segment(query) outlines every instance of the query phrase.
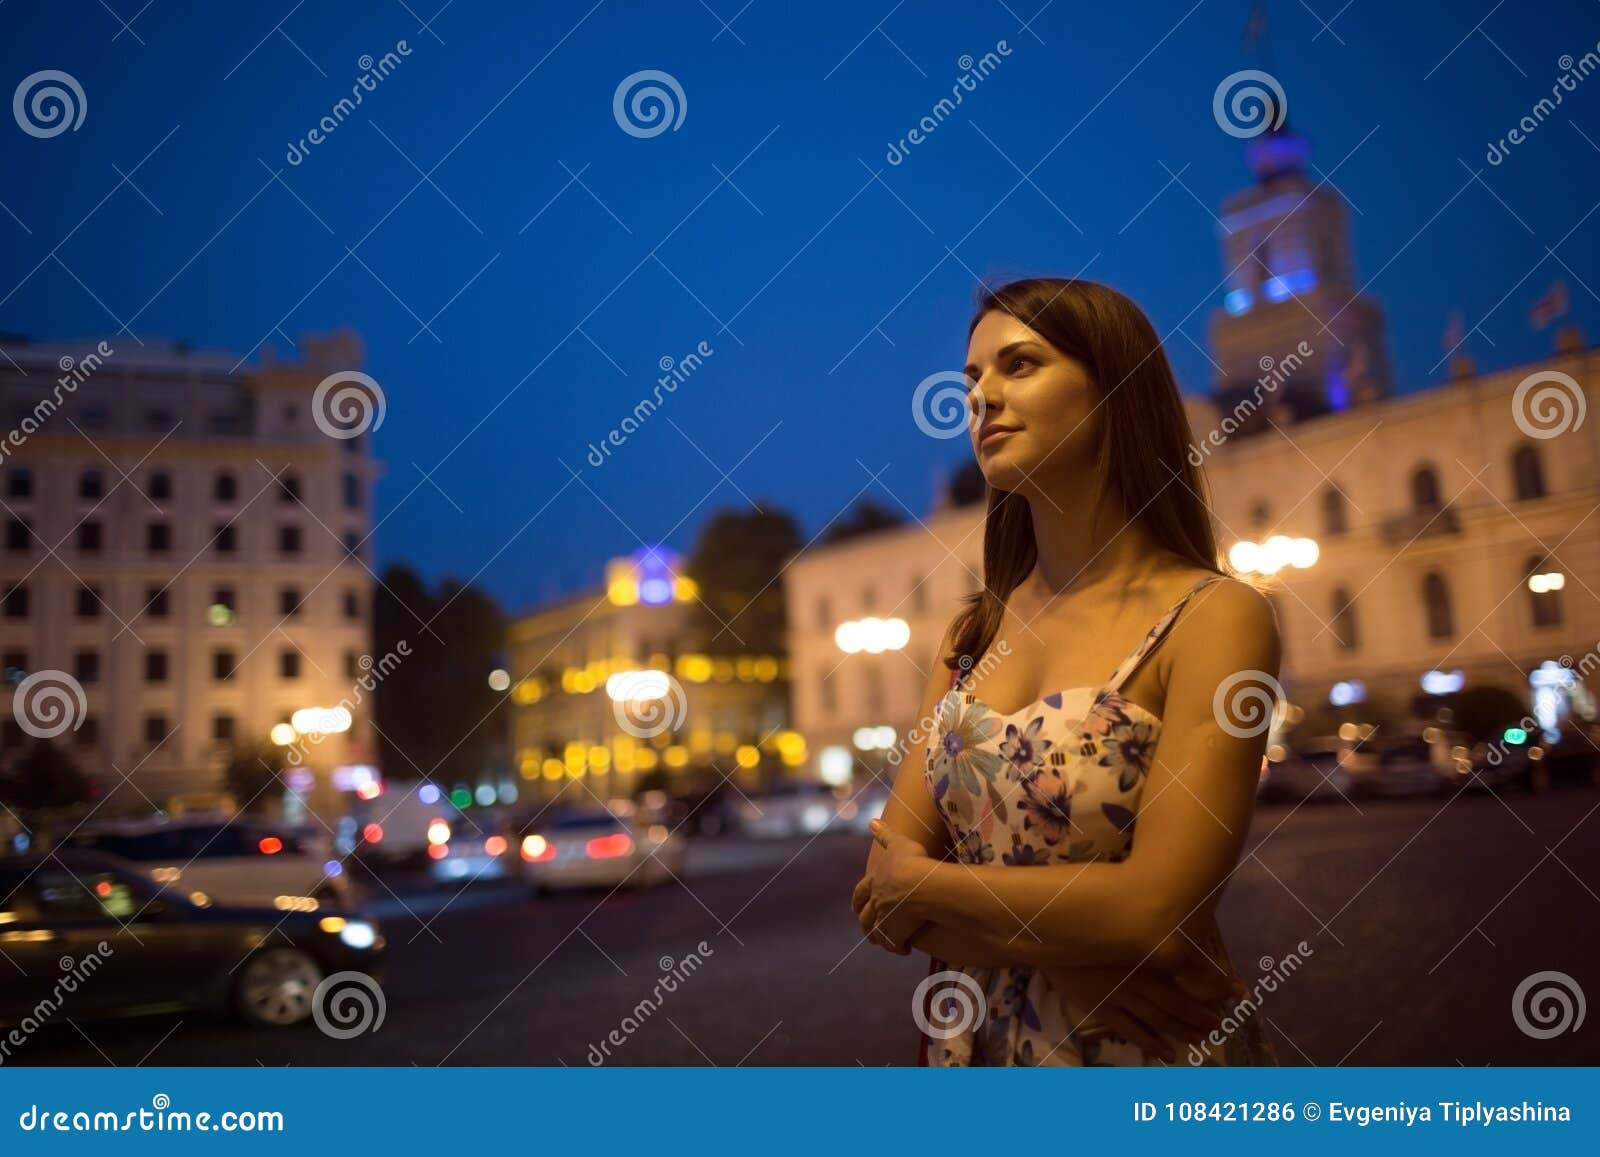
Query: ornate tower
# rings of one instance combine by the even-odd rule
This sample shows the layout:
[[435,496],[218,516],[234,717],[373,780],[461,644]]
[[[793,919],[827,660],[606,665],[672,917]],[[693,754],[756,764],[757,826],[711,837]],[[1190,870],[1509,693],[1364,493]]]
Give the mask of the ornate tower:
[[1325,183],[1308,177],[1309,144],[1286,124],[1250,140],[1245,153],[1256,183],[1224,199],[1219,234],[1227,281],[1222,306],[1212,314],[1208,331],[1213,357],[1220,368],[1215,385],[1216,402],[1226,412],[1249,400],[1247,429],[1265,428],[1261,413],[1300,418],[1343,409],[1358,402],[1387,394],[1391,383],[1382,308],[1357,292],[1344,199]]

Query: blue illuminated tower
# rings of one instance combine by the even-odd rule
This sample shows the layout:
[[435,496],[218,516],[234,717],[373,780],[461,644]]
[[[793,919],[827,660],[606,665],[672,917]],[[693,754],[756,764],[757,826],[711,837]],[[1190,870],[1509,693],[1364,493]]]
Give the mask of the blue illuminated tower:
[[1390,392],[1385,319],[1380,305],[1360,293],[1353,267],[1345,199],[1325,179],[1311,175],[1309,144],[1285,123],[1248,141],[1245,155],[1256,182],[1223,200],[1219,232],[1226,279],[1221,307],[1213,312],[1208,329],[1212,355],[1219,368],[1214,388],[1220,408],[1231,411],[1243,399],[1262,399],[1246,430],[1265,428],[1264,414],[1291,420],[1339,410]]

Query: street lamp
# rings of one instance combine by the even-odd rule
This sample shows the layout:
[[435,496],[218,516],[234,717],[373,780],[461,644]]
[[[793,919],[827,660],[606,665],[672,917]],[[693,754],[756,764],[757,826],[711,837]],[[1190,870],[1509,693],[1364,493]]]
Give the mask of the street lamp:
[[1274,574],[1286,567],[1306,569],[1316,564],[1321,551],[1315,540],[1303,537],[1293,538],[1283,535],[1273,535],[1261,543],[1242,541],[1235,543],[1229,552],[1229,561],[1235,570],[1245,573]]

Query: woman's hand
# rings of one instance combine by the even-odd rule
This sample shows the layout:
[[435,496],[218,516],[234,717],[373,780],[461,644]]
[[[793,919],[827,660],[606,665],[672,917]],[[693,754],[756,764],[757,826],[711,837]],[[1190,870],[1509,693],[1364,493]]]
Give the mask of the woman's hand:
[[880,820],[873,820],[870,829],[880,852],[872,860],[867,874],[857,885],[852,896],[852,908],[860,922],[863,934],[874,943],[896,954],[909,954],[909,942],[923,924],[923,918],[910,901],[914,891],[935,863],[917,842],[895,832]]

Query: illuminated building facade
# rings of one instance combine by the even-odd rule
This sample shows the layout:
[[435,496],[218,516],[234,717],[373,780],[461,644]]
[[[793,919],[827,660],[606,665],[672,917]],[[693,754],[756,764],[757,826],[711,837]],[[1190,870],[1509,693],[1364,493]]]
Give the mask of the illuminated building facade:
[[698,590],[670,551],[654,547],[607,564],[605,587],[534,611],[514,621],[510,629],[512,736],[525,797],[579,804],[630,796],[650,786],[685,792],[708,789],[727,779],[747,789],[783,775],[806,759],[802,740],[788,728],[788,663],[777,655],[709,655],[695,650],[693,605]]

